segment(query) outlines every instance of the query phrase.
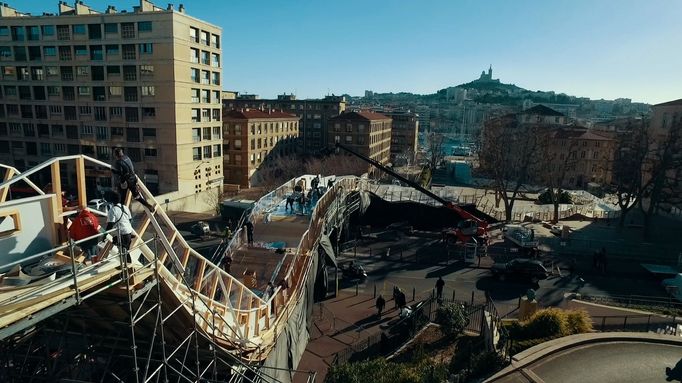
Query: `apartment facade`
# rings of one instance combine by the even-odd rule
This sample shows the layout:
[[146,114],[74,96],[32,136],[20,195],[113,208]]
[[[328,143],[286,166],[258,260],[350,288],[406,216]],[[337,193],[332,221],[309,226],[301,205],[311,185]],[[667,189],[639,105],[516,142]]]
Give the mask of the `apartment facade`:
[[399,111],[385,112],[379,112],[392,119],[391,140],[390,153],[391,151],[391,161],[394,166],[401,166],[414,164],[416,159],[416,155],[418,148],[418,138],[419,122],[417,114],[407,111]]
[[[390,117],[379,113],[364,111],[353,111],[344,113],[329,119],[328,146],[332,147],[338,142],[363,155],[383,164],[390,163],[391,147],[392,121]],[[372,172],[376,170],[370,165],[368,169]]]
[[278,111],[245,110],[225,110],[223,114],[223,130],[224,134],[223,153],[225,183],[237,184],[243,187],[250,187],[252,178],[255,172],[271,158],[271,154],[285,155],[294,153],[297,148],[299,136],[299,117],[294,114]]
[[[154,194],[177,192],[181,195],[190,195],[222,184],[221,65],[221,29],[185,14],[184,9],[160,8],[145,0],[131,12],[119,12],[111,5],[103,14],[78,1],[73,7],[61,1],[57,15],[30,16],[3,5],[0,14],[0,74],[2,82],[0,105],[0,162],[25,169],[54,156],[83,154],[111,163],[113,147],[123,147],[135,164],[138,175]],[[87,169],[88,184],[111,188],[111,175],[102,169]],[[71,176],[63,171],[62,177],[66,183]]]
[[617,140],[580,127],[562,127],[549,133],[551,138],[546,141],[547,148],[537,154],[542,155],[546,158],[551,158],[554,154],[556,164],[547,163],[546,166],[565,166],[564,186],[575,188],[588,188],[590,183],[606,186],[610,185],[613,179],[612,166],[617,145]]
[[301,150],[306,153],[317,153],[328,149],[327,144],[329,140],[327,135],[329,130],[328,123],[329,119],[340,114],[346,110],[346,101],[344,97],[338,96],[327,96],[322,99],[313,99],[299,100],[293,95],[282,94],[276,99],[260,99],[255,95],[239,95],[234,99],[223,99],[223,107],[228,110],[257,109],[264,110],[279,110],[294,114],[300,118],[300,139]]

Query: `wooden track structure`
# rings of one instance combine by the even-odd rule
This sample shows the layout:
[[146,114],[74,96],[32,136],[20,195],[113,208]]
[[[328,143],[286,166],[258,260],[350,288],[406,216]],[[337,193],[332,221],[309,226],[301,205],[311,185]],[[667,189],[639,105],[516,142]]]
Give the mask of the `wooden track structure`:
[[[0,339],[24,330],[37,321],[59,311],[58,306],[77,305],[86,299],[117,285],[129,290],[128,297],[132,296],[135,291],[151,281],[158,285],[164,298],[164,307],[176,307],[166,314],[181,317],[188,329],[194,328],[221,350],[231,354],[247,364],[262,362],[274,346],[302,295],[306,279],[312,271],[311,255],[317,256],[317,244],[329,219],[330,211],[351,192],[360,187],[362,180],[355,177],[340,177],[331,189],[321,197],[311,215],[309,228],[303,235],[285,274],[288,289],[277,288],[272,296],[264,300],[241,282],[191,248],[143,183],[139,183],[140,191],[153,206],[153,211],[146,210],[141,221],[136,227],[131,251],[145,260],[146,266],[121,267],[121,257],[107,256],[113,245],[109,242],[101,252],[102,261],[80,269],[74,268],[70,275],[39,286],[29,285],[13,291],[0,291]],[[64,218],[76,212],[62,209],[61,199],[60,164],[76,164],[78,205],[85,208],[87,199],[85,182],[86,166],[109,169],[111,165],[83,155],[76,155],[51,159],[23,173],[5,165],[5,179],[0,185],[0,207],[5,200],[12,185],[23,180],[40,194],[52,194],[53,218],[54,229],[61,237],[62,243],[55,244],[55,249],[63,249],[74,245],[65,241]],[[262,221],[267,212],[293,191],[295,180],[291,180],[260,199],[253,210],[250,219],[255,225]],[[29,176],[49,170],[52,181],[52,193],[46,193],[30,181]],[[235,234],[226,250],[226,254],[232,254],[246,242],[245,233],[240,229]],[[37,260],[46,254],[27,255],[24,261]],[[125,204],[130,206],[131,201],[129,192]]]

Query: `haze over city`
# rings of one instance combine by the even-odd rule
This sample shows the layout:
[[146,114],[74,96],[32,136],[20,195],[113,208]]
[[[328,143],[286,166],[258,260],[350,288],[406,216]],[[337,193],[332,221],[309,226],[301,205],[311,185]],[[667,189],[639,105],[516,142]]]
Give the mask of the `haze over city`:
[[[319,1],[276,2],[225,1],[185,1],[188,14],[223,28],[224,44],[223,49],[224,89],[273,97],[284,92],[294,93],[300,98],[320,97],[330,93],[360,95],[367,89],[377,92],[409,92],[425,94],[470,81],[491,64],[501,81],[532,90],[551,90],[581,97],[613,99],[621,97],[652,104],[676,98],[675,91],[682,87],[679,69],[682,64],[682,52],[678,49],[682,28],[679,18],[682,10],[682,1],[581,1],[559,2],[527,1],[439,1],[415,2],[351,0],[343,3]],[[56,11],[56,5],[33,1],[18,1],[12,5],[35,15]],[[111,0],[94,0],[86,2],[95,9],[104,10]],[[126,0],[115,3],[119,10],[131,10],[138,1]]]

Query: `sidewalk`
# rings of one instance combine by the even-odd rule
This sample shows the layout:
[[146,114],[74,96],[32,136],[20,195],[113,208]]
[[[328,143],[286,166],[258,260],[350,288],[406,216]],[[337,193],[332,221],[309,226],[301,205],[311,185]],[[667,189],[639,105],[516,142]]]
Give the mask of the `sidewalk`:
[[[387,302],[385,311],[379,321],[376,315],[375,300],[371,294],[360,294],[356,296],[354,292],[340,290],[337,297],[315,305],[313,311],[313,320],[309,342],[297,368],[302,371],[317,371],[316,381],[323,382],[330,366],[334,359],[335,354],[368,337],[381,332],[380,325],[384,324],[395,318],[398,313],[390,296],[384,296]],[[308,374],[296,373],[293,381],[297,383],[306,381]]]

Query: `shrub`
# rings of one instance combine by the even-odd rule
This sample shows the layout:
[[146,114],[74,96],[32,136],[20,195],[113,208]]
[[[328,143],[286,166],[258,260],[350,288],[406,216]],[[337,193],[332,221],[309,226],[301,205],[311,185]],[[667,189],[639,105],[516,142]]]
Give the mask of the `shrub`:
[[589,315],[586,311],[582,310],[570,310],[566,312],[566,318],[567,322],[568,334],[577,334],[590,332],[592,329],[592,321]]
[[[538,202],[541,204],[552,204],[551,191],[549,190],[544,191],[546,192],[541,193],[538,197]],[[572,199],[570,194],[568,192],[564,191],[565,192],[562,192],[559,198],[559,203],[564,204],[568,204],[572,203]]]
[[440,324],[443,333],[449,336],[458,335],[462,333],[464,329],[468,324],[469,320],[465,308],[459,304],[447,304],[439,307],[436,312],[436,323]]
[[556,337],[566,335],[568,334],[567,316],[564,311],[556,308],[550,308],[548,309],[540,310],[533,314],[527,322],[523,323],[524,330],[523,332],[527,337],[540,338]]
[[366,382],[389,383],[406,383],[419,382],[416,378],[416,374],[412,373],[402,364],[391,363],[382,358],[379,358],[370,360],[345,364],[331,367],[325,381],[332,383],[347,383]]

